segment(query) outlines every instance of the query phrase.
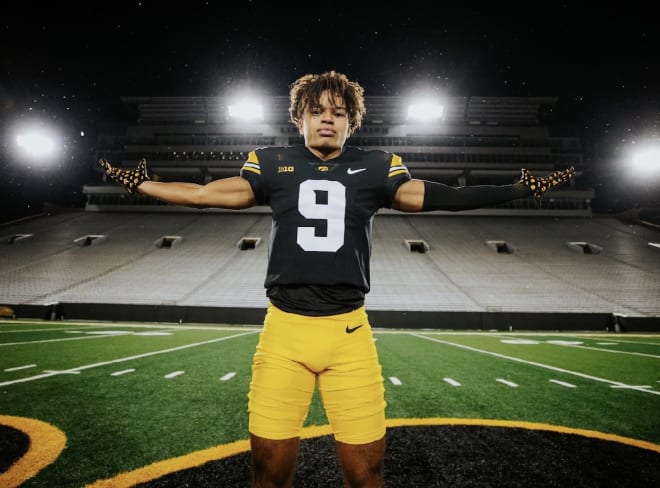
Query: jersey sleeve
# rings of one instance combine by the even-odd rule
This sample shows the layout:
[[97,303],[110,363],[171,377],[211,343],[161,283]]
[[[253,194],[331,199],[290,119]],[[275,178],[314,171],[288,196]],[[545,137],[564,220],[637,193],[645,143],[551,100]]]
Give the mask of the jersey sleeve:
[[403,162],[402,158],[398,154],[391,153],[391,156],[386,184],[387,192],[387,208],[391,208],[396,193],[401,184],[411,179],[410,172]]
[[263,188],[263,184],[259,159],[256,150],[252,150],[249,154],[240,171],[240,176],[248,180],[257,201],[257,205],[265,205],[265,197]]

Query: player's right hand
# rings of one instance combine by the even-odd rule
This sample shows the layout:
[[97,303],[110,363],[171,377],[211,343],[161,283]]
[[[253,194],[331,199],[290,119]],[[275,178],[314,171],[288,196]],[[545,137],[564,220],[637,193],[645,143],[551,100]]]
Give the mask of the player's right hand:
[[100,158],[99,163],[104,169],[106,174],[114,181],[125,187],[129,194],[134,193],[142,182],[151,180],[150,179],[147,173],[146,160],[143,158],[134,170],[127,170],[115,167],[108,161]]

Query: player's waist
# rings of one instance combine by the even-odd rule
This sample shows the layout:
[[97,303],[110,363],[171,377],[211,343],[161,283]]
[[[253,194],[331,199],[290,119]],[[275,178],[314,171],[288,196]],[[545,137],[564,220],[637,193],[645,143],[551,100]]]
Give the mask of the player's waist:
[[364,305],[365,291],[358,287],[343,285],[283,285],[279,284],[268,287],[267,295],[272,303],[279,308],[290,313],[313,316],[325,316],[349,312]]

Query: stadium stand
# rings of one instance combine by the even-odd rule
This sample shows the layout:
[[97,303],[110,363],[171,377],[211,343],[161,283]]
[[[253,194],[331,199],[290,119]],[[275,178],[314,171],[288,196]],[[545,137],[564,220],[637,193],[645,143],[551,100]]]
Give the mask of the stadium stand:
[[[602,328],[615,327],[614,317],[660,317],[660,249],[648,244],[658,237],[654,230],[631,226],[611,217],[526,217],[451,215],[396,215],[385,212],[375,218],[372,264],[372,290],[367,299],[368,308],[390,326],[434,323],[445,328],[483,328],[484,313],[510,322],[510,314],[521,314],[519,318],[540,313],[555,317],[554,328],[563,328],[559,322],[566,319],[588,330],[590,322],[582,316],[587,313]],[[133,305],[162,308],[161,317],[168,316],[170,321],[192,321],[195,309],[209,309],[211,321],[228,322],[227,309],[240,320],[245,316],[232,309],[252,309],[251,318],[258,317],[267,304],[263,284],[270,224],[268,213],[116,213],[68,212],[19,222],[4,228],[14,234],[33,234],[27,242],[3,243],[0,300],[21,316],[26,305],[49,308],[56,304],[68,318],[103,318],[95,304],[103,303],[127,310]],[[602,249],[598,254],[575,251],[569,244],[576,241],[592,243]],[[106,237],[96,245],[78,246],[73,240],[89,233]],[[242,250],[239,244],[246,235],[260,240],[253,249]],[[413,252],[406,241],[423,241],[429,246],[427,252]],[[181,242],[171,247],[157,246],[162,236],[176,236]],[[510,243],[510,252],[498,252],[488,243],[494,240]],[[103,313],[111,314],[113,307],[107,307]],[[450,327],[447,317],[453,317]]]
[[[438,212],[408,216],[384,209],[375,217],[371,283],[367,306],[374,326],[458,329],[515,329],[660,330],[660,248],[657,228],[592,213],[593,189],[578,186],[583,164],[579,140],[572,129],[553,125],[552,116],[556,98],[455,97],[447,99],[443,120],[420,126],[406,120],[403,97],[367,97],[367,117],[361,130],[348,142],[358,146],[386,149],[402,155],[414,176],[455,185],[515,182],[522,166],[542,174],[574,164],[577,177],[570,185],[549,191],[540,207],[530,198],[491,208],[458,213]],[[198,210],[162,204],[141,195],[131,195],[104,178],[99,167],[100,184],[84,186],[87,202],[84,209],[61,211],[0,225],[0,304],[10,308],[17,317],[261,324],[267,302],[263,288],[270,230],[269,210],[260,206],[246,211]],[[229,118],[226,109],[231,100],[223,97],[124,97],[123,102],[136,113],[136,121],[126,127],[106,131],[99,139],[97,155],[129,168],[145,156],[155,178],[200,182],[236,175],[248,151],[263,145],[284,145],[302,142],[287,118],[288,98],[271,97],[262,120],[246,126]]]
[[[513,182],[519,178],[521,166],[542,174],[573,165],[579,178],[583,171],[583,159],[579,138],[574,129],[552,124],[552,113],[557,101],[555,97],[451,97],[445,98],[442,118],[434,122],[420,123],[407,119],[406,98],[377,96],[365,98],[367,110],[362,128],[348,141],[351,145],[392,151],[402,156],[416,177],[457,185]],[[230,97],[214,97],[122,97],[128,112],[135,112],[135,122],[124,128],[100,135],[98,147],[99,155],[120,167],[133,168],[140,158],[147,158],[152,173],[158,178],[203,183],[219,178],[236,175],[248,152],[257,147],[301,143],[301,138],[288,118],[288,97],[277,96],[265,99],[262,119],[247,123],[229,117]],[[108,210],[163,206],[152,199],[142,196],[128,197],[122,189],[111,183],[84,186],[88,210]],[[590,215],[594,190],[573,185],[552,190],[543,201],[541,210],[554,213],[562,211]],[[539,214],[535,202],[530,198],[499,206],[502,210]]]

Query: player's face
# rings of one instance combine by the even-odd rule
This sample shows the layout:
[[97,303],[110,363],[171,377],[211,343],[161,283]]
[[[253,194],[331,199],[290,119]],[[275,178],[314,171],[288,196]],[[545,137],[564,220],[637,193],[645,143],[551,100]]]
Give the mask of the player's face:
[[345,142],[349,135],[349,121],[344,102],[341,97],[336,97],[334,105],[330,103],[329,92],[324,90],[320,98],[318,106],[312,106],[307,109],[298,125],[299,131],[304,137],[306,146],[316,154],[323,159],[329,159],[340,155]]

